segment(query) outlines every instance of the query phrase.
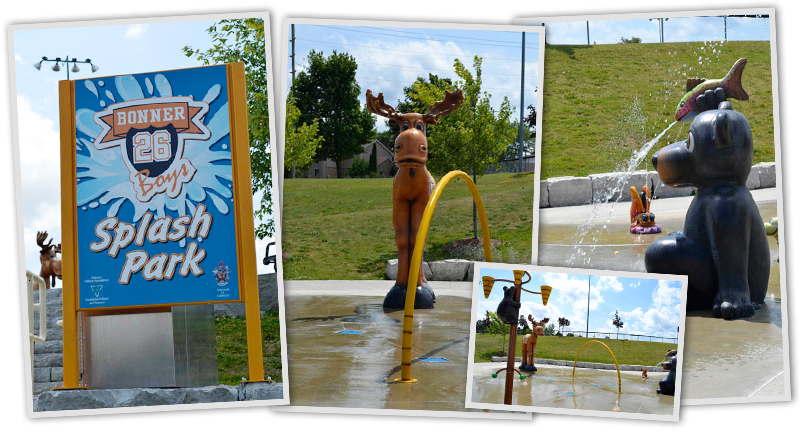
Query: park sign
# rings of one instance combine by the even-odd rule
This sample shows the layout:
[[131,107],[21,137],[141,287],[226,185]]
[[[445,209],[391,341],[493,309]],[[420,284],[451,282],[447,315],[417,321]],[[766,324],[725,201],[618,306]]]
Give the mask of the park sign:
[[144,307],[244,301],[244,281],[256,283],[244,69],[241,63],[61,82],[60,93],[62,136],[62,203],[64,264],[73,272],[64,273],[65,285],[74,289],[77,310]]

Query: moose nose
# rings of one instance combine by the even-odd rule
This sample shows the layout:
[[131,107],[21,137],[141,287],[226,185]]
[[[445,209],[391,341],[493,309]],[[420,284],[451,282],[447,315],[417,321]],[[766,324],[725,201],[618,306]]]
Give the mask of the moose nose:
[[653,155],[651,161],[654,168],[657,172],[658,152],[657,150]]

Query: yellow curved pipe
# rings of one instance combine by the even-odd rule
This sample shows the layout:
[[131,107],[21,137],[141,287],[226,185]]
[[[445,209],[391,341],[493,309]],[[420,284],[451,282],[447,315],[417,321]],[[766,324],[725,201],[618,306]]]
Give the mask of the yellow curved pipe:
[[421,223],[418,230],[414,249],[409,269],[405,307],[402,340],[401,371],[401,377],[395,381],[409,383],[417,382],[411,376],[413,322],[414,306],[416,289],[415,285],[418,277],[422,261],[423,253],[429,227],[436,204],[446,185],[454,178],[460,178],[465,181],[471,193],[477,209],[484,242],[485,260],[492,263],[491,244],[488,228],[488,224],[483,203],[476,186],[470,177],[464,171],[451,171],[438,182],[426,206]]
[[580,349],[575,359],[572,376],[575,377],[575,370],[577,363],[578,358],[582,350],[588,345],[592,343],[598,343],[604,346],[609,352],[611,354],[617,369],[618,375],[618,393],[621,393],[621,375],[618,363],[616,357],[612,351],[607,345],[602,342],[596,340],[592,340],[584,344]]

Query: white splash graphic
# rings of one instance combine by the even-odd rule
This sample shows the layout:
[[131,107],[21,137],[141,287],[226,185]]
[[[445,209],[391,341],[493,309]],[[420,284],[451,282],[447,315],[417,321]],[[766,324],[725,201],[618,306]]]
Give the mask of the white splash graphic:
[[[197,170],[191,181],[184,184],[180,194],[174,199],[160,193],[148,202],[140,202],[135,196],[135,192],[129,177],[129,171],[124,162],[119,148],[97,150],[91,142],[102,130],[93,120],[94,110],[80,109],[76,114],[76,127],[85,137],[78,137],[77,147],[80,151],[76,160],[78,186],[77,195],[77,205],[84,210],[108,204],[107,216],[117,216],[122,205],[127,201],[134,206],[133,222],[138,221],[147,211],[154,212],[159,217],[165,216],[166,209],[177,213],[181,216],[194,213],[197,204],[209,198],[217,210],[223,214],[228,214],[230,207],[226,200],[232,200],[231,155],[229,151],[215,151],[210,149],[223,138],[229,135],[228,104],[225,103],[206,124],[212,135],[205,141],[187,139],[182,157],[190,160]],[[144,91],[133,76],[122,76],[115,79],[116,90],[125,101],[144,98]],[[172,91],[169,82],[163,75],[157,75],[155,79],[157,89],[162,96]],[[220,85],[213,85],[202,100],[210,103],[220,95]],[[155,96],[149,87],[150,98]],[[152,86],[147,79],[146,87]]]

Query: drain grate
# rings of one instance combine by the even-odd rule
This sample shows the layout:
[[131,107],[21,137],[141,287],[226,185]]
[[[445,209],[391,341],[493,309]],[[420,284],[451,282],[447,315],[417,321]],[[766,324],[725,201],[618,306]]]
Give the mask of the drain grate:
[[364,331],[354,330],[342,330],[335,333],[342,334],[347,334],[352,335],[364,333]]
[[447,359],[442,357],[421,357],[417,359],[424,362],[451,362]]

